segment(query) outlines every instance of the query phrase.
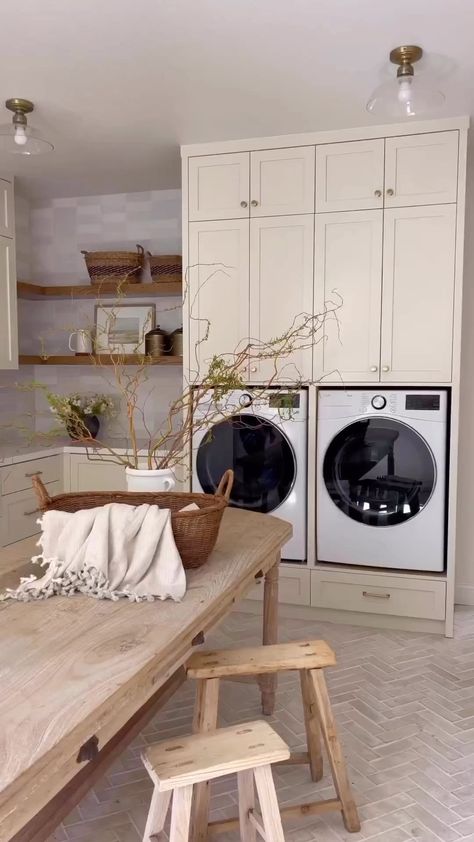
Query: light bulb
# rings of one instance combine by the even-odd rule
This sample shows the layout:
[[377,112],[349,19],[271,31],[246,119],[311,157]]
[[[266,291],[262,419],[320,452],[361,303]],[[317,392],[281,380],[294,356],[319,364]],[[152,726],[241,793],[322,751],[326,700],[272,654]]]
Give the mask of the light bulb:
[[412,77],[401,77],[398,81],[399,86],[398,91],[398,100],[403,103],[405,103],[411,98],[412,86]]
[[27,142],[28,138],[26,134],[25,127],[21,125],[17,125],[15,128],[14,140],[17,145],[24,146]]

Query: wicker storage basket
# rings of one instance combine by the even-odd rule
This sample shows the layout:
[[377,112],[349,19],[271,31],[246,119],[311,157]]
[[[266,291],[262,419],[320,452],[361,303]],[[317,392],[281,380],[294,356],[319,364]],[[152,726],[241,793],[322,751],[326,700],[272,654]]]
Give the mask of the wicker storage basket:
[[92,285],[97,285],[108,282],[125,283],[138,283],[140,279],[140,271],[143,265],[144,253],[143,246],[137,245],[137,252],[119,251],[102,251],[94,252],[82,251],[91,281]]
[[[159,492],[153,493],[127,492],[90,492],[66,493],[51,497],[39,476],[34,476],[32,482],[39,501],[39,507],[41,511],[57,510],[71,512],[92,508],[114,502],[132,505],[139,505],[144,503],[157,504],[162,508],[170,508],[174,538],[185,569],[198,568],[205,563],[216,543],[223,513],[228,504],[233,483],[234,475],[231,469],[224,474],[214,495],[199,493]],[[199,506],[198,510],[183,512],[179,510],[193,502]]]
[[148,256],[151,276],[153,282],[175,282],[181,280],[182,268],[182,259],[181,255],[154,255],[148,252]]

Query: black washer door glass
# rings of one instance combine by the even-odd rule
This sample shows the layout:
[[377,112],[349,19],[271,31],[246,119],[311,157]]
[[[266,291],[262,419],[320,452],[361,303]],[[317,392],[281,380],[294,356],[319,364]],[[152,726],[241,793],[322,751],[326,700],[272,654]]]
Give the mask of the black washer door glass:
[[380,417],[371,417],[351,424],[337,434],[329,446],[324,459],[323,474],[326,487],[334,503],[347,515],[357,521],[373,526],[391,526],[408,520],[420,512],[430,499],[436,483],[436,469],[431,451],[425,440],[415,431],[403,423]]
[[214,493],[223,474],[229,467],[234,470],[234,482],[229,505],[259,512],[271,512],[287,498],[293,486],[296,475],[296,468],[293,450],[288,440],[278,428],[269,422],[253,415],[243,413],[214,425],[202,441],[198,449],[196,467],[200,483],[205,493]]

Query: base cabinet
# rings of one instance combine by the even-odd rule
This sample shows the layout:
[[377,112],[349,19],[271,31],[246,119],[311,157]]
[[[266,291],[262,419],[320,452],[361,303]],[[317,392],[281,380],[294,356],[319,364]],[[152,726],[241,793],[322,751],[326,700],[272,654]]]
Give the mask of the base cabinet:
[[406,575],[402,576],[388,575],[384,573],[358,572],[351,568],[346,571],[321,569],[311,570],[311,607],[422,619],[445,620],[446,581]]
[[[307,568],[295,567],[283,564],[280,566],[279,585],[279,602],[284,603],[303,606],[310,606],[310,572]],[[247,599],[256,600],[262,600],[264,591],[264,579],[262,578],[246,596]]]
[[[70,492],[97,491],[127,491],[125,469],[123,465],[109,462],[105,459],[95,458],[90,458],[84,453],[79,454],[65,454],[65,491]],[[176,491],[185,491],[184,484],[180,477],[181,472],[176,468]],[[145,460],[139,467],[146,468]]]
[[0,503],[1,519],[0,546],[6,546],[15,542],[34,535],[40,532],[40,527],[37,522],[41,514],[38,505],[38,500],[32,485],[32,477],[37,474],[42,480],[50,496],[58,494],[62,491],[62,463],[61,456],[56,455],[25,461],[2,467],[0,471]]

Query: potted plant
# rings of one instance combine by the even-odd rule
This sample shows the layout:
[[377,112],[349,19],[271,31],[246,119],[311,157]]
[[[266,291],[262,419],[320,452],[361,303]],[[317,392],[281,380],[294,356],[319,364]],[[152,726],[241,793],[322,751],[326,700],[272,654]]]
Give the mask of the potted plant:
[[79,441],[95,440],[100,430],[100,417],[112,417],[115,411],[114,402],[109,396],[101,394],[81,394],[77,393],[66,395],[57,394],[49,391],[40,384],[36,384],[43,390],[52,412],[61,426],[65,428],[71,439]]

